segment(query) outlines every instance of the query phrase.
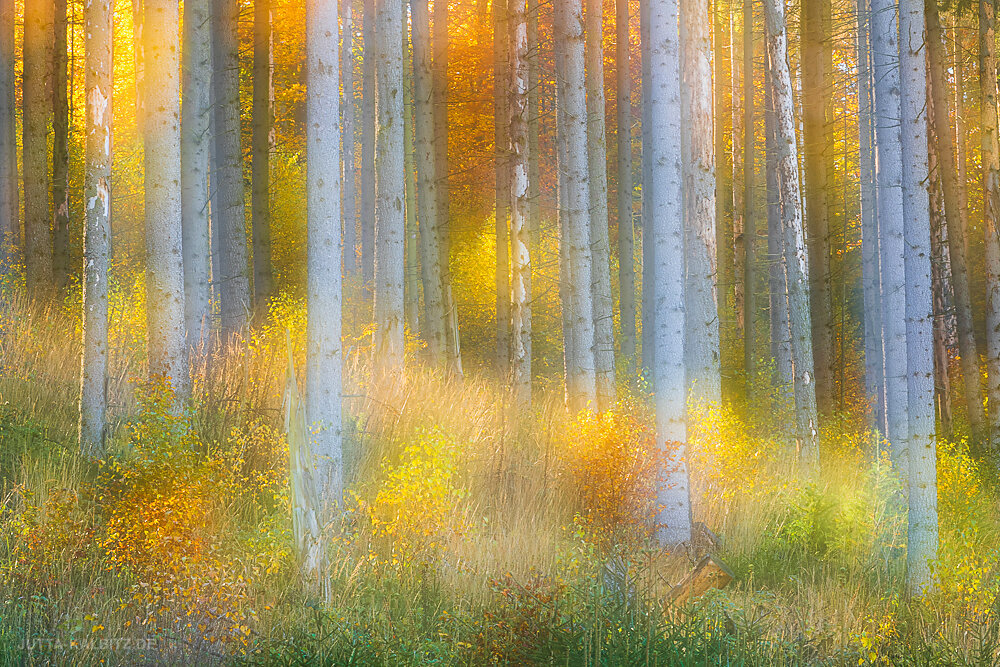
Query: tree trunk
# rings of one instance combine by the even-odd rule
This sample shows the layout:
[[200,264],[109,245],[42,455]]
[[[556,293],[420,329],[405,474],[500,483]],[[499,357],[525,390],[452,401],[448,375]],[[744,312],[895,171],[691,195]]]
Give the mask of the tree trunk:
[[413,45],[416,148],[418,183],[417,195],[420,226],[421,263],[426,327],[425,334],[430,361],[436,366],[444,367],[446,360],[446,320],[441,275],[440,220],[437,165],[435,136],[434,75],[432,56],[429,9],[427,0],[411,0],[411,18],[413,34]]
[[144,122],[145,140],[144,174],[145,180],[146,301],[147,305],[149,373],[151,377],[163,377],[170,381],[176,393],[176,406],[182,405],[189,397],[189,380],[185,338],[184,277],[182,239],[179,84],[177,80],[180,69],[178,32],[179,18],[178,4],[169,0],[145,0],[144,52],[147,56],[147,81],[155,82],[143,91],[146,113]]
[[53,287],[53,262],[50,220],[48,146],[47,136],[52,104],[53,3],[48,0],[28,0],[24,9],[24,36],[22,85],[23,97],[22,153],[24,196],[24,258],[27,289],[30,296],[43,299],[50,294]]
[[270,177],[270,154],[273,143],[273,126],[272,103],[273,98],[272,71],[273,57],[271,27],[271,0],[254,0],[253,76],[252,107],[251,222],[253,257],[253,305],[255,317],[267,317],[268,302],[274,290],[271,254]]
[[237,32],[238,0],[214,0],[213,18],[215,27],[213,33],[215,102],[214,107],[217,178],[213,186],[216,190],[218,207],[213,210],[214,219],[219,223],[220,252],[220,314],[223,341],[243,332],[251,305],[243,178],[239,86],[239,58]]
[[357,240],[357,169],[355,153],[356,140],[355,61],[354,44],[353,1],[345,1],[340,3],[342,29],[341,34],[340,72],[342,82],[342,95],[340,108],[342,116],[342,160],[343,252],[344,274],[350,276],[358,271]]
[[650,213],[652,217],[655,267],[653,273],[656,284],[653,387],[658,445],[665,451],[664,470],[658,481],[657,496],[656,538],[661,546],[676,545],[691,539],[691,511],[686,453],[686,405],[684,279],[684,263],[677,260],[684,254],[684,225],[682,200],[683,172],[681,161],[681,58],[678,2],[674,0],[653,0],[649,5],[649,41],[643,43],[643,57],[649,60],[649,78],[643,84],[649,87],[650,117],[653,123],[649,133],[652,182],[653,186]]
[[682,50],[682,138],[684,162],[684,214],[686,275],[685,282],[685,347],[688,389],[692,398],[710,403],[717,403],[721,400],[718,309],[715,285],[716,274],[715,199],[715,158],[713,140],[713,125],[710,20],[708,0],[681,0],[680,7]]
[[826,56],[827,42],[833,37],[827,34],[825,17],[829,14],[829,0],[804,0],[802,7],[801,73],[802,77],[803,137],[805,195],[805,216],[808,227],[808,243],[810,274],[810,295],[817,403],[819,412],[826,415],[832,410],[836,369],[830,281],[830,206],[827,194],[829,188],[826,151],[829,144],[826,113],[829,106],[830,92],[827,87]]
[[725,395],[731,395],[733,380],[736,374],[736,366],[733,362],[732,355],[738,344],[739,336],[734,298],[735,279],[734,272],[735,262],[733,240],[733,181],[732,160],[728,147],[728,138],[733,104],[732,93],[724,66],[728,59],[726,52],[730,46],[727,30],[730,6],[723,7],[722,0],[713,0],[715,55],[714,59],[715,105],[716,201],[716,258],[717,274],[716,278],[720,337],[720,369]]
[[589,213],[592,263],[592,291],[595,344],[594,349],[598,410],[604,411],[612,407],[617,398],[615,370],[613,326],[613,302],[611,289],[609,225],[607,183],[607,148],[605,111],[603,33],[603,0],[585,0],[585,27],[586,95],[588,126],[588,162],[590,202]]
[[376,371],[382,375],[402,371],[404,360],[404,252],[405,248],[403,110],[403,60],[401,36],[402,26],[402,5],[392,0],[376,0],[374,22],[380,28],[375,39],[376,53],[376,112],[377,116],[375,154],[375,249],[374,334]]
[[872,408],[875,427],[881,433],[885,433],[885,403],[882,343],[883,339],[881,309],[882,297],[880,273],[879,240],[875,170],[872,58],[869,33],[869,0],[858,0],[858,38],[859,122],[859,169],[862,248],[862,280],[864,311],[864,338],[866,395]]
[[985,229],[985,266],[987,293],[986,306],[987,388],[987,403],[992,406],[988,413],[989,439],[989,451],[995,454],[1000,448],[1000,409],[995,409],[1000,403],[1000,153],[997,102],[997,75],[995,33],[995,5],[993,0],[979,0],[979,43],[980,118],[983,183],[983,214]]
[[[307,289],[308,293],[306,393],[306,415],[313,459],[318,475],[316,488],[323,511],[322,525],[334,518],[342,509],[343,490],[341,410],[342,362],[341,321],[341,258],[340,155],[338,47],[338,7],[336,3],[308,0],[306,7],[306,69],[308,78],[306,146],[307,170]],[[388,39],[398,44],[400,31],[395,31],[396,40]]]
[[894,464],[901,470],[907,470],[905,454],[909,437],[906,375],[905,284],[903,254],[904,249],[901,179],[901,152],[899,126],[900,113],[897,28],[894,2],[890,0],[871,0],[870,40],[873,57],[875,89],[874,96],[876,134],[876,162],[877,206],[882,294],[882,315],[886,418],[886,436],[889,441]]
[[421,326],[420,296],[419,292],[421,263],[418,259],[418,232],[417,169],[415,165],[414,114],[414,78],[411,64],[415,65],[415,57],[411,56],[409,28],[409,22],[404,20],[402,30],[403,76],[404,176],[405,245],[404,252],[404,299],[405,327],[412,335],[427,338],[427,323]]
[[731,120],[730,135],[732,150],[732,223],[731,227],[732,237],[724,240],[732,248],[733,266],[733,294],[737,325],[737,334],[745,349],[745,300],[744,296],[745,266],[745,247],[741,247],[744,233],[745,196],[743,172],[744,115],[741,86],[743,63],[742,53],[743,43],[737,40],[737,27],[735,11],[730,12],[730,53],[731,85],[729,98],[731,102]]
[[788,293],[784,262],[784,244],[782,232],[782,213],[778,177],[777,112],[773,97],[774,88],[771,79],[771,68],[769,64],[765,68],[765,133],[767,218],[770,350],[774,361],[774,375],[772,382],[781,403],[790,403],[794,386],[794,374],[788,313]]
[[183,249],[185,288],[185,310],[186,334],[189,349],[204,353],[211,331],[211,312],[209,198],[208,177],[211,136],[211,117],[210,94],[212,70],[211,46],[210,5],[208,0],[186,0],[184,7],[183,98],[181,127],[182,137],[181,154]]
[[901,111],[902,183],[905,248],[907,388],[909,417],[909,498],[906,584],[910,594],[922,594],[932,583],[931,561],[936,559],[938,542],[935,423],[932,342],[931,247],[928,191],[927,94],[926,54],[923,49],[925,27],[924,0],[899,0]]
[[509,282],[510,266],[509,220],[510,190],[507,126],[507,96],[508,56],[506,25],[507,19],[506,0],[493,0],[493,44],[495,204],[496,262],[495,277],[496,299],[496,364],[502,375],[509,372],[511,343],[510,337],[511,299]]
[[56,288],[61,294],[68,286],[70,271],[69,200],[69,150],[70,112],[68,92],[67,0],[55,0],[54,19],[53,76],[53,94],[52,98],[53,114],[52,191],[53,206],[52,227],[53,255],[53,275]]
[[0,5],[0,281],[4,280],[16,261],[19,232],[19,215],[15,100],[15,54],[14,35],[15,15],[14,0],[1,0]]
[[84,255],[83,296],[83,332],[79,440],[81,455],[87,458],[103,458],[105,453],[108,371],[108,273],[111,251],[110,211],[111,207],[112,91],[112,48],[113,12],[110,0],[93,0],[84,7],[85,85],[85,131],[86,143]]
[[509,0],[511,74],[509,108],[509,124],[511,184],[510,200],[512,280],[512,384],[515,403],[521,411],[531,408],[531,266],[529,250],[530,234],[528,211],[529,206],[528,131],[528,65],[527,0]]
[[[572,278],[567,210],[568,179],[566,169],[568,158],[565,81],[566,77],[566,45],[558,39],[553,39],[553,57],[555,68],[556,108],[557,204],[559,235],[559,295],[561,311],[566,404],[570,406],[576,395],[576,377],[573,373],[576,350],[576,334],[573,324],[573,306],[570,283]],[[553,26],[552,30],[553,36],[561,36],[563,32],[565,5],[561,2],[554,2],[552,13]]]
[[360,198],[362,276],[365,284],[369,285],[374,280],[376,185],[375,163],[376,73],[377,47],[375,5],[375,0],[363,0],[363,37],[361,135]]
[[565,173],[566,185],[563,203],[569,274],[568,292],[570,307],[570,320],[573,339],[572,354],[568,359],[569,406],[572,413],[596,406],[596,377],[594,363],[594,340],[591,243],[588,209],[590,203],[584,53],[584,30],[581,0],[557,0],[562,6],[558,38],[564,45],[564,75],[559,77],[562,87],[560,101],[565,107],[562,116],[565,163],[560,166]]
[[806,474],[814,473],[819,467],[816,396],[814,383],[809,298],[808,258],[805,249],[794,115],[794,102],[788,63],[786,18],[783,0],[765,0],[766,34],[770,80],[775,111],[775,129],[776,167],[783,245],[783,260],[787,289],[788,312],[794,381],[794,396],[800,465]]
[[756,299],[756,268],[755,243],[757,234],[754,202],[755,182],[755,170],[754,147],[755,139],[753,61],[754,50],[753,31],[753,0],[743,0],[743,72],[742,173],[743,177],[742,198],[743,282],[744,344],[744,367],[747,399],[751,400],[753,382],[756,376],[756,333],[755,329]]
[[[621,359],[625,366],[625,377],[633,378],[636,370],[636,315],[634,298],[636,289],[634,260],[632,120],[629,5],[628,0],[616,0],[616,72],[617,116],[616,134],[617,146],[617,209],[619,280],[619,305],[621,328]],[[538,110],[532,107],[532,114]]]
[[961,215],[957,166],[947,98],[947,83],[944,67],[945,54],[936,0],[925,0],[929,67],[932,103],[935,112],[932,119],[938,154],[937,166],[939,170],[943,199],[943,207],[951,270],[951,283],[954,295],[955,316],[963,378],[963,386],[968,418],[972,433],[973,448],[981,447],[985,419],[981,389],[979,359],[976,344],[965,250],[964,230]]
[[[933,328],[934,402],[942,436],[949,439],[953,437],[951,394],[949,374],[950,370],[949,337],[951,326],[951,274],[947,252],[947,239],[941,180],[941,164],[935,139],[931,130],[928,135],[929,207],[930,213],[931,281]],[[928,90],[928,121],[930,129],[935,126],[937,110],[931,101],[932,93]]]

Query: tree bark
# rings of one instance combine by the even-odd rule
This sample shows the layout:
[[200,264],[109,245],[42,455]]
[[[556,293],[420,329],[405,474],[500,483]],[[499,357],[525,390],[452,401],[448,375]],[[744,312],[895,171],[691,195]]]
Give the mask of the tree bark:
[[47,135],[52,106],[53,3],[49,0],[28,0],[24,9],[24,34],[22,86],[23,96],[22,155],[24,194],[24,255],[27,290],[30,296],[43,299],[51,293],[53,286],[53,263],[50,221],[48,145]]
[[341,324],[341,249],[340,154],[338,46],[338,9],[336,3],[308,0],[306,10],[307,127],[306,131],[307,161],[307,336],[306,415],[313,459],[317,473],[317,491],[328,522],[341,510],[343,493],[341,412],[342,360]]
[[944,217],[946,224],[956,324],[963,378],[963,387],[969,422],[973,438],[973,448],[981,447],[985,420],[980,380],[979,356],[976,344],[964,240],[965,235],[961,215],[957,164],[947,98],[947,83],[944,67],[944,48],[936,0],[925,0],[929,67],[932,103],[934,109],[933,124],[938,154],[937,166],[940,172]]
[[584,25],[580,0],[556,0],[562,4],[561,23],[557,38],[564,44],[564,75],[559,77],[562,88],[560,102],[565,106],[562,118],[565,162],[561,166],[565,173],[566,184],[563,205],[569,275],[568,294],[571,307],[570,320],[573,339],[572,354],[568,359],[569,408],[573,412],[596,407],[596,376],[594,362],[594,340],[591,242],[588,209],[590,204],[586,101],[584,62]]
[[365,284],[369,285],[374,278],[376,186],[375,162],[376,74],[375,66],[377,58],[375,0],[363,0],[363,40],[361,134],[360,197],[362,277]]
[[736,369],[732,356],[738,345],[739,335],[734,297],[735,281],[734,269],[735,263],[733,240],[733,167],[727,140],[732,123],[730,115],[734,113],[732,94],[724,64],[730,60],[726,53],[731,46],[726,28],[729,22],[729,6],[723,6],[723,0],[714,0],[714,28],[715,51],[714,63],[715,101],[716,203],[716,258],[717,274],[716,278],[720,337],[720,369],[725,395],[731,395]]
[[108,370],[108,274],[111,251],[110,213],[111,209],[112,89],[112,48],[113,14],[111,0],[92,0],[84,6],[85,85],[85,151],[86,155],[83,299],[83,331],[79,441],[81,456],[94,459],[101,458],[105,455]]
[[414,80],[413,71],[416,60],[411,55],[409,28],[409,22],[404,20],[402,34],[403,72],[404,180],[405,239],[404,258],[404,299],[405,327],[412,335],[427,338],[427,322],[421,322],[420,297],[419,289],[420,283],[421,262],[418,258],[418,234],[417,221],[418,217],[417,170],[415,163],[414,112]]
[[992,406],[988,413],[989,451],[994,454],[1000,447],[1000,409],[995,409],[1000,403],[1000,235],[1000,153],[997,102],[997,74],[995,36],[995,5],[993,0],[979,0],[979,43],[980,118],[983,188],[983,213],[985,229],[985,267],[987,292],[986,309],[987,385],[987,402]]
[[52,183],[52,208],[53,274],[56,289],[61,293],[65,292],[70,278],[69,191],[69,153],[70,111],[68,93],[68,82],[67,5],[66,0],[55,0],[54,19],[53,76],[53,93],[52,98],[53,114]]
[[598,410],[604,411],[612,407],[617,398],[615,370],[613,329],[613,304],[611,288],[609,224],[607,184],[607,147],[605,111],[603,33],[603,0],[585,0],[585,35],[586,85],[588,129],[588,162],[590,202],[589,213],[592,263],[592,292],[595,339],[594,350]]
[[343,165],[342,180],[343,230],[343,262],[345,275],[351,276],[357,273],[358,267],[357,227],[358,223],[357,206],[356,128],[355,67],[353,9],[354,5],[352,1],[340,2],[341,18],[341,27],[340,76],[342,80],[342,95],[340,109],[342,116],[342,161]]
[[801,57],[805,199],[805,216],[808,227],[808,243],[810,274],[810,295],[817,403],[819,412],[826,415],[832,410],[836,369],[830,279],[830,206],[827,193],[829,187],[826,151],[829,144],[827,121],[830,93],[827,87],[826,54],[828,39],[826,17],[829,13],[829,0],[805,0],[802,5],[802,28]]
[[185,335],[184,274],[183,266],[180,151],[179,52],[178,26],[180,18],[178,4],[169,0],[146,0],[144,20],[144,52],[147,56],[147,81],[155,83],[142,91],[145,102],[145,155],[144,159],[145,191],[146,290],[149,372],[151,377],[163,377],[173,384],[178,409],[187,399],[190,390]]
[[650,89],[650,152],[653,189],[649,212],[652,216],[655,266],[652,273],[656,282],[653,381],[655,414],[658,445],[664,452],[664,468],[658,480],[657,495],[656,538],[661,546],[674,545],[691,540],[691,510],[686,453],[686,404],[684,280],[683,262],[677,260],[684,254],[683,185],[683,170],[681,162],[681,57],[678,0],[654,0],[648,4],[649,41],[643,43],[643,57],[649,59],[649,78],[643,81]]
[[254,0],[254,16],[251,171],[251,230],[253,254],[253,305],[256,318],[266,317],[269,300],[273,293],[274,285],[271,255],[270,177],[270,155],[273,144],[273,119],[272,102],[273,98],[272,73],[273,57],[271,27],[272,16],[270,0]]
[[775,127],[776,168],[782,230],[784,274],[786,279],[792,363],[794,371],[794,397],[800,466],[807,475],[817,472],[819,465],[816,396],[814,382],[809,300],[809,268],[804,239],[794,114],[794,102],[788,63],[788,47],[784,0],[765,0],[766,32],[770,80],[776,120]]
[[531,266],[529,250],[530,237],[529,216],[528,122],[528,65],[527,0],[509,0],[511,81],[509,88],[510,95],[508,107],[510,112],[508,132],[511,158],[510,199],[512,282],[512,385],[515,403],[521,411],[529,409],[531,404]]
[[899,125],[900,112],[897,27],[894,2],[890,0],[871,0],[870,38],[873,57],[875,89],[877,216],[878,221],[882,294],[882,315],[885,392],[886,396],[886,436],[889,441],[894,464],[901,470],[907,470],[906,450],[909,437],[906,376],[905,283],[903,255],[904,250],[901,178],[901,151]]
[[224,342],[242,333],[246,325],[251,305],[242,155],[239,86],[239,58],[237,32],[238,0],[214,0],[213,20],[215,28],[213,32],[215,102],[214,107],[217,178],[212,187],[216,190],[218,207],[212,210],[219,227],[220,253],[220,315],[222,335]]
[[[633,191],[632,93],[630,55],[630,25],[628,0],[616,0],[616,78],[617,112],[616,138],[617,144],[617,214],[619,277],[619,303],[621,334],[620,350],[626,377],[632,378],[636,370],[636,312],[634,299],[636,290],[634,256]],[[537,107],[531,107],[534,113]]]
[[902,183],[905,248],[907,387],[909,419],[909,494],[906,585],[911,594],[922,594],[932,583],[931,561],[936,559],[938,536],[937,509],[936,452],[932,339],[931,248],[928,191],[927,94],[924,0],[899,0],[901,111]]
[[745,388],[747,400],[751,400],[753,383],[756,376],[756,333],[755,329],[756,299],[756,268],[755,243],[757,234],[754,195],[755,189],[755,170],[754,147],[755,141],[753,63],[754,48],[753,33],[753,0],[743,0],[743,75],[742,170],[743,182],[742,189],[743,291],[744,335],[743,340],[744,356]]
[[[941,435],[949,439],[953,437],[953,426],[950,381],[949,332],[953,329],[951,304],[953,300],[951,286],[952,280],[946,248],[948,240],[947,236],[941,182],[941,165],[938,150],[933,132],[928,132],[929,209],[930,215],[931,276],[934,385],[934,401],[937,419],[941,426]],[[931,101],[932,95],[928,90],[928,120],[930,128],[934,127],[936,120],[936,109]]]
[[185,291],[185,315],[187,343],[190,350],[204,352],[211,332],[211,312],[209,199],[208,178],[211,136],[211,46],[210,5],[208,0],[186,0],[184,7],[183,94],[181,129],[182,226]]
[[374,335],[376,372],[383,376],[402,370],[404,362],[404,278],[405,246],[403,112],[403,60],[401,35],[403,23],[401,3],[390,0],[376,0],[374,22],[380,27],[375,39],[376,53],[376,110],[377,118],[375,146],[375,248]]
[[0,281],[4,280],[15,264],[19,237],[19,217],[15,98],[15,5],[14,0],[1,0],[0,5]]

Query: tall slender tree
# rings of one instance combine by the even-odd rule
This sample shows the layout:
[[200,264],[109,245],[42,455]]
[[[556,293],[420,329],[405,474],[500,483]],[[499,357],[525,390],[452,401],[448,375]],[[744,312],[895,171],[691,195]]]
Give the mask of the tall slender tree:
[[510,223],[512,278],[512,364],[512,385],[516,405],[523,410],[531,404],[531,260],[530,256],[528,140],[528,63],[527,0],[509,0],[510,20],[510,59],[511,71],[508,132],[511,161],[510,168]]
[[376,13],[375,0],[363,0],[363,36],[361,133],[360,199],[361,241],[361,257],[363,282],[367,285],[374,279],[376,187],[375,160],[376,122],[376,62],[377,58]]
[[151,376],[160,376],[169,380],[175,390],[178,404],[189,396],[188,362],[185,341],[184,277],[182,243],[181,181],[179,73],[180,69],[178,28],[180,16],[178,4],[169,0],[144,0],[144,52],[147,57],[146,81],[154,83],[143,91],[145,106],[144,133],[145,208],[146,226],[146,289],[149,371]]
[[585,44],[588,133],[588,160],[590,203],[589,214],[592,262],[592,292],[595,339],[594,349],[598,410],[608,410],[617,399],[615,370],[613,327],[613,299],[611,289],[609,223],[607,184],[607,148],[605,111],[603,29],[603,0],[585,0]]
[[24,258],[28,293],[35,297],[45,297],[53,287],[52,241],[50,224],[48,127],[51,116],[53,31],[54,4],[49,0],[28,0],[24,8],[23,72],[22,80],[23,118],[22,158],[24,197]]
[[410,25],[413,20],[407,20],[405,8],[402,29],[403,75],[404,181],[405,234],[404,249],[404,315],[405,327],[415,335],[427,336],[427,322],[423,321],[420,305],[421,262],[418,256],[418,230],[417,171],[415,155],[414,100],[414,77],[415,61],[411,54]]
[[877,213],[879,237],[882,302],[883,355],[886,402],[886,436],[889,440],[894,461],[902,470],[906,469],[906,453],[909,434],[907,408],[904,251],[901,167],[902,163],[899,124],[900,112],[897,26],[894,1],[890,0],[871,0],[870,36],[873,61],[876,153]]
[[637,344],[636,333],[634,242],[633,207],[633,194],[632,89],[630,55],[630,24],[628,0],[616,0],[616,78],[617,112],[616,136],[617,146],[617,229],[619,277],[619,306],[621,326],[621,358],[628,376],[633,376],[635,369]]
[[112,49],[113,15],[111,0],[91,0],[84,9],[85,83],[85,151],[86,155],[83,284],[83,331],[79,441],[82,456],[101,459],[105,451],[108,372],[108,274],[111,246],[110,214],[111,210],[112,84]]
[[210,102],[211,76],[211,9],[209,0],[186,0],[184,5],[181,139],[182,216],[186,335],[189,348],[204,351],[211,331],[211,284],[208,171],[209,167],[211,111]]
[[682,138],[684,162],[685,294],[685,346],[687,379],[693,398],[717,404],[721,397],[718,306],[715,282],[716,274],[716,246],[715,157],[713,139],[713,125],[710,17],[708,0],[681,0],[680,7],[682,62]]
[[405,217],[404,211],[403,118],[403,60],[401,36],[403,18],[402,4],[393,0],[376,0],[374,21],[379,27],[375,38],[376,76],[376,101],[377,125],[375,159],[375,254],[374,277],[375,362],[379,373],[399,372],[403,366],[404,283]]
[[584,52],[585,35],[581,0],[557,0],[561,6],[558,16],[557,39],[563,47],[563,75],[558,77],[561,86],[559,103],[563,105],[562,121],[563,162],[560,166],[565,178],[565,196],[562,201],[564,236],[568,274],[567,293],[569,305],[569,321],[573,343],[567,359],[567,378],[570,411],[576,412],[596,405],[596,378],[594,360],[594,336],[592,290],[592,266],[590,228],[588,210],[590,204]]
[[643,58],[649,60],[648,76],[642,84],[649,87],[650,118],[653,124],[648,134],[651,165],[650,174],[654,185],[649,210],[651,216],[654,265],[653,276],[656,281],[653,380],[657,441],[667,456],[657,489],[658,514],[656,518],[656,538],[661,545],[675,545],[689,540],[691,535],[691,511],[688,472],[685,454],[687,437],[685,419],[686,402],[684,280],[683,262],[677,261],[684,253],[681,147],[681,45],[678,2],[674,0],[653,0],[648,9],[648,40],[643,42]]
[[69,152],[69,141],[71,120],[68,90],[69,80],[69,55],[67,38],[68,20],[66,0],[55,0],[54,7],[53,75],[52,101],[53,109],[52,172],[52,210],[53,274],[56,288],[61,292],[67,288],[70,275]]
[[899,0],[901,110],[902,184],[905,245],[907,390],[909,422],[908,479],[907,588],[911,594],[922,594],[932,583],[931,562],[936,558],[938,537],[937,506],[936,448],[932,343],[932,321],[930,215],[928,198],[927,87],[924,0]]
[[788,42],[784,0],[764,0],[766,36],[772,102],[775,108],[774,145],[776,153],[775,166],[779,196],[783,249],[782,260],[786,283],[792,364],[794,371],[794,396],[800,464],[807,473],[815,471],[819,464],[816,395],[813,372],[808,280],[809,270],[802,217],[793,94],[788,62]]
[[307,169],[307,310],[306,417],[309,427],[311,451],[317,474],[316,488],[327,522],[342,509],[343,491],[341,392],[342,383],[341,300],[341,260],[340,153],[338,47],[338,4],[319,0],[307,0],[306,12],[307,127],[306,131]]
[[933,125],[937,148],[944,216],[946,223],[955,314],[963,379],[963,387],[969,423],[976,443],[981,446],[985,420],[980,379],[979,359],[975,335],[964,240],[965,232],[961,217],[957,163],[949,114],[944,46],[937,4],[936,0],[925,0],[926,13],[928,56],[930,67],[931,102],[934,108]]
[[742,123],[742,195],[740,202],[742,206],[742,309],[744,316],[744,366],[746,395],[750,398],[753,381],[756,375],[756,332],[755,328],[756,302],[756,247],[757,225],[755,205],[755,134],[754,73],[754,25],[752,0],[744,0],[742,15],[743,20],[742,77],[743,88]]
[[253,297],[254,311],[258,317],[266,315],[267,303],[274,289],[271,256],[270,175],[270,155],[273,143],[272,74],[273,57],[271,24],[272,16],[270,0],[255,0],[254,7],[251,164],[251,230],[253,254]]
[[988,414],[989,436],[989,450],[994,453],[1000,450],[1000,410],[994,406],[1000,405],[1000,142],[997,105],[997,73],[995,35],[996,26],[995,5],[993,0],[979,0],[979,54],[981,157],[983,174],[983,214],[985,230],[985,267],[987,292],[986,307],[987,401],[991,407]]
[[213,177],[212,187],[216,192],[218,206],[212,208],[213,222],[218,222],[220,246],[219,251],[220,315],[222,336],[227,339],[241,332],[246,325],[251,303],[242,156],[239,88],[238,15],[238,0],[213,0],[213,71],[215,130],[214,134],[217,169]]
[[19,234],[16,127],[15,104],[15,9],[13,0],[1,0],[0,5],[0,281],[6,276],[14,263]]
[[430,14],[427,0],[411,0],[413,40],[416,152],[418,183],[417,193],[419,217],[422,279],[424,292],[425,334],[430,358],[435,365],[443,365],[446,352],[446,319],[441,277],[440,220],[438,188],[437,161],[435,138],[433,87],[434,80],[430,27]]

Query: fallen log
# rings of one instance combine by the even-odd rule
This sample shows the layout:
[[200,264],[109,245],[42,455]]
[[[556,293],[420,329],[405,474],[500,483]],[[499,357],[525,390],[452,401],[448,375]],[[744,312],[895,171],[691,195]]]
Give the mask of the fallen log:
[[672,606],[681,607],[688,601],[701,596],[709,590],[722,588],[729,584],[735,577],[732,571],[721,561],[709,554],[699,560],[693,571],[667,593],[666,600]]

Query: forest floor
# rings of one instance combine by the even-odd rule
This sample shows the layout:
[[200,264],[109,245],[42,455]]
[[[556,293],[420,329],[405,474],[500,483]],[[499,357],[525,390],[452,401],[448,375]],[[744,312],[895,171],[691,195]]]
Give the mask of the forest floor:
[[646,541],[657,461],[646,394],[638,388],[607,414],[567,417],[558,383],[540,382],[530,414],[516,414],[496,380],[473,373],[459,384],[419,365],[414,343],[406,377],[375,384],[360,359],[363,335],[346,347],[345,378],[347,514],[333,532],[331,600],[321,605],[303,585],[295,563],[288,490],[288,452],[281,409],[286,365],[285,330],[290,328],[300,369],[305,314],[300,301],[281,301],[247,344],[202,362],[191,411],[173,417],[168,387],[143,382],[142,304],[119,298],[113,313],[110,393],[114,420],[108,459],[103,465],[82,461],[76,450],[79,332],[69,306],[37,312],[16,304],[0,323],[0,664],[211,664],[224,663],[366,665],[732,665],[995,664],[1000,658],[1000,618],[998,614],[1000,523],[994,474],[968,456],[962,440],[939,443],[940,548],[934,589],[918,600],[903,595],[906,519],[904,488],[858,411],[825,421],[821,478],[803,482],[795,473],[789,435],[793,422],[788,402],[761,385],[750,408],[692,406],[689,462],[695,518],[720,537],[713,553],[735,572],[732,584],[676,608],[664,593],[691,569],[693,554],[658,552]]

